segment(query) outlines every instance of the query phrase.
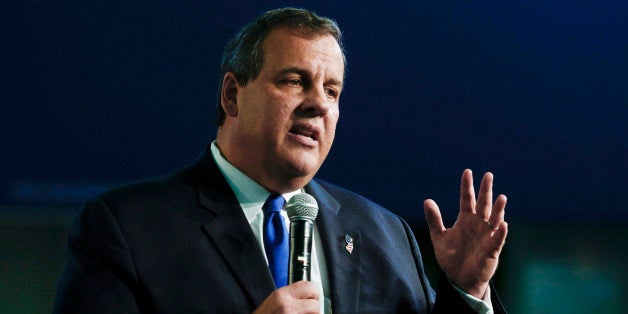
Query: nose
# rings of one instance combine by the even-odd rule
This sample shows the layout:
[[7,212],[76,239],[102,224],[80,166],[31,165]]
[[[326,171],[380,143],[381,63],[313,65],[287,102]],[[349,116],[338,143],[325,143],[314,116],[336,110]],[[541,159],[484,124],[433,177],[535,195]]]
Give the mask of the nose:
[[323,116],[329,111],[334,101],[328,98],[326,94],[325,88],[321,86],[322,87],[312,88],[308,90],[304,99],[298,110],[301,115],[310,117]]

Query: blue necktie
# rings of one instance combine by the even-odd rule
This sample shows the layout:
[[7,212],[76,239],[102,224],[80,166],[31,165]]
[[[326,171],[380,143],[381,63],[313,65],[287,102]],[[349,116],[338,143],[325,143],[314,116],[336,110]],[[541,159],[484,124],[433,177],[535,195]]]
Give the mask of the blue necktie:
[[267,258],[269,263],[269,267],[277,288],[279,288],[287,285],[288,269],[288,262],[289,246],[288,233],[281,212],[286,200],[279,194],[271,194],[266,201],[263,207],[264,213],[264,246]]

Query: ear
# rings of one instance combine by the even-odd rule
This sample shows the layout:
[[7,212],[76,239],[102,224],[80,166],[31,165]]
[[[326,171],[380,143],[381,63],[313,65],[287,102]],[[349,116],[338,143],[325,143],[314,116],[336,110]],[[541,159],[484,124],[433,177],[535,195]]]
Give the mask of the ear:
[[226,72],[223,78],[221,92],[221,104],[224,111],[227,116],[236,117],[238,112],[237,101],[237,95],[239,86],[235,76],[233,72]]

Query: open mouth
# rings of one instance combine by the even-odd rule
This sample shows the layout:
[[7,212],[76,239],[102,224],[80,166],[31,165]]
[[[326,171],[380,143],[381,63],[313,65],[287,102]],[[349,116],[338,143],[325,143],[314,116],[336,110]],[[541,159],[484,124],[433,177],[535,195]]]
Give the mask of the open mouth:
[[317,127],[307,123],[302,123],[304,124],[297,124],[292,127],[289,132],[296,135],[306,137],[314,141],[318,141],[320,132]]

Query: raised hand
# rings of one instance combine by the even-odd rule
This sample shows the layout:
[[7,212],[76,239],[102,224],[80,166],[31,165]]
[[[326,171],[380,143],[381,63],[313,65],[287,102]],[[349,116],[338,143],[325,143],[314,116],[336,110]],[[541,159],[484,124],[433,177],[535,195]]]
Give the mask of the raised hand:
[[498,259],[506,238],[508,226],[504,219],[504,215],[507,199],[505,195],[499,195],[493,204],[492,195],[493,176],[490,172],[485,174],[482,180],[479,195],[476,201],[471,170],[467,169],[462,173],[460,197],[460,211],[454,225],[450,228],[445,228],[440,211],[436,203],[430,199],[425,200],[424,209],[437,261],[440,267],[454,284],[469,294],[481,299],[483,298],[489,281],[495,272],[498,264]]

